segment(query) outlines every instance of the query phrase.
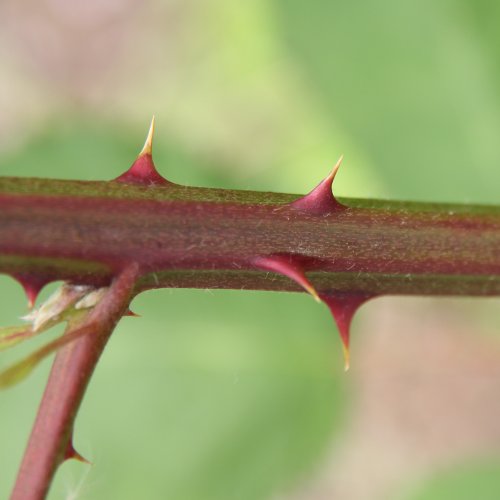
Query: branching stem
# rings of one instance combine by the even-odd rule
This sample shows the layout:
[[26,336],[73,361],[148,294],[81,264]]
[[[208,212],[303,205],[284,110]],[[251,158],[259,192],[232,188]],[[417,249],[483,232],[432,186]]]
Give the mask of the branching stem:
[[117,322],[126,310],[130,301],[134,285],[138,275],[136,264],[130,264],[115,279],[104,298],[89,315],[83,323],[68,331],[65,336],[82,336],[61,349],[56,356],[19,472],[12,495],[10,500],[42,500],[46,495],[54,474],[58,466],[64,459],[71,443],[74,420],[89,381],[99,358]]
[[117,321],[126,311],[131,297],[145,289],[164,287],[225,288],[294,291],[307,290],[328,305],[336,319],[347,353],[349,323],[357,307],[368,298],[386,294],[459,295],[500,295],[500,207],[480,207],[332,199],[330,190],[335,171],[313,193],[298,202],[295,195],[182,187],[162,180],[154,169],[148,149],[125,175],[112,182],[87,182],[8,178],[0,178],[0,272],[12,275],[22,283],[32,301],[42,285],[57,279],[97,287],[112,286],[84,323],[66,333],[71,342],[58,352],[11,500],[43,500],[56,469],[67,454],[75,416],[96,363]]

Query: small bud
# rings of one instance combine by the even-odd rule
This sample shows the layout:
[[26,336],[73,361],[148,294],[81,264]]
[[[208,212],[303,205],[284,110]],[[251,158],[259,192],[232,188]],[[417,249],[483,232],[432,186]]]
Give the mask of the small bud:
[[107,287],[103,287],[95,289],[87,289],[86,292],[87,292],[75,305],[75,309],[79,310],[80,309],[85,309],[93,307],[103,298],[105,294],[108,289]]
[[47,323],[55,321],[64,312],[77,301],[81,300],[82,298],[91,293],[92,287],[80,285],[72,285],[65,283],[57,289],[39,308],[32,311],[27,315],[21,318],[32,323],[32,327],[34,332],[41,330]]

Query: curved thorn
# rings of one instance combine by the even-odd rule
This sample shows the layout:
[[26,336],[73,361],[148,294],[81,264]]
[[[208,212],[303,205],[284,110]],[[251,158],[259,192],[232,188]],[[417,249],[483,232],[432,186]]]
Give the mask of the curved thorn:
[[343,161],[344,156],[342,153],[339,158],[329,174],[325,180],[325,181],[329,182],[330,186],[331,187],[339,169]]
[[150,124],[150,126],[146,140],[142,149],[137,158],[139,158],[143,156],[148,155],[152,156],[153,139],[154,135],[155,123],[155,117],[153,114]]
[[293,280],[314,298],[318,302],[322,302],[317,292],[305,275],[303,270],[296,264],[295,264],[288,258],[281,256],[266,256],[264,257],[258,257],[253,260],[253,264],[260,269],[267,271],[271,271],[285,276]]
[[336,175],[343,160],[343,155],[341,155],[328,176],[310,192],[306,195],[291,203],[290,206],[295,209],[310,213],[316,215],[322,215],[327,214],[339,209],[344,208],[344,206],[337,201],[332,192],[332,185]]

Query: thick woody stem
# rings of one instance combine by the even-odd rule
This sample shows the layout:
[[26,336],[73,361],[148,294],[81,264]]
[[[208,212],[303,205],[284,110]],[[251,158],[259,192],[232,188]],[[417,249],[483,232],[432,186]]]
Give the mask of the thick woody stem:
[[83,323],[77,326],[74,330],[70,329],[65,335],[82,336],[61,349],[56,356],[31,434],[12,494],[11,500],[42,500],[46,495],[58,465],[66,458],[78,456],[72,447],[72,431],[76,415],[91,376],[102,352],[117,322],[127,309],[137,277],[137,266],[133,264],[124,268],[111,285],[106,295]]

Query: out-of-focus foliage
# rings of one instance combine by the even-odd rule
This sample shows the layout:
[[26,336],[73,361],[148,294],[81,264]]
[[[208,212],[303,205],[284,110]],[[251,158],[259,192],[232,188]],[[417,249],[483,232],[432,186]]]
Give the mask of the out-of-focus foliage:
[[[157,116],[155,159],[160,171],[175,182],[206,186],[303,192],[318,182],[341,153],[346,153],[345,165],[335,183],[340,196],[385,197],[420,200],[498,203],[500,114],[499,8],[487,2],[373,1],[368,2],[283,0],[242,2],[215,0],[116,2],[108,10],[89,0],[87,9],[59,1],[6,1],[0,9],[0,174],[105,180],[121,174],[139,151],[151,113]],[[83,464],[66,463],[58,473],[50,498],[57,499],[76,492],[79,498],[169,498],[175,500],[247,500],[270,498],[291,490],[310,476],[350,420],[347,386],[353,378],[343,376],[340,346],[328,312],[304,294],[162,290],[138,296],[132,307],[143,317],[124,319],[113,337],[92,382],[76,425],[76,448],[96,464],[89,473]],[[8,496],[50,364],[46,362],[29,381],[0,395],[0,499]],[[455,499],[472,484],[489,484],[483,499],[499,485],[490,468],[474,467],[434,482],[417,499]],[[0,324],[11,324],[25,312],[20,286],[1,276]],[[34,347],[22,346],[16,355],[1,356],[1,367]],[[360,464],[356,481],[363,481],[370,464]]]
[[472,498],[477,498],[483,500],[497,500],[500,496],[500,484],[499,480],[500,468],[500,464],[496,460],[488,462],[483,461],[479,463],[467,463],[453,469],[434,474],[432,478],[422,487],[420,487],[416,493],[409,496],[407,500],[439,500],[443,499],[464,500],[468,500]]

